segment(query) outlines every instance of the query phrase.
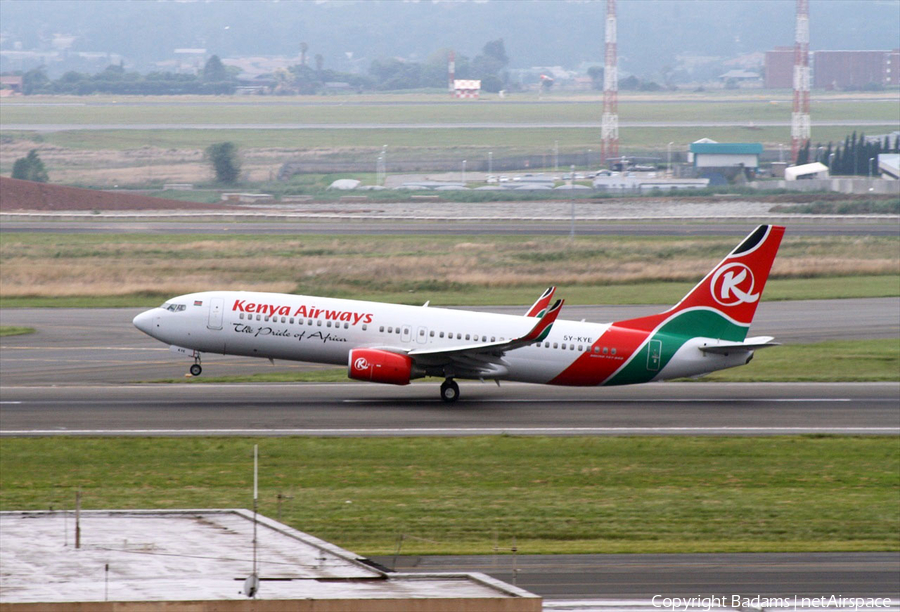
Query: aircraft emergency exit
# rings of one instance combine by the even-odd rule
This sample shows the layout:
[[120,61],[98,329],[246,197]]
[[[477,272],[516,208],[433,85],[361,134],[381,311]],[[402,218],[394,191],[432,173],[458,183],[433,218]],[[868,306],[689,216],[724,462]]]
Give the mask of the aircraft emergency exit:
[[757,349],[775,345],[771,336],[746,338],[784,232],[783,226],[760,225],[673,307],[658,314],[604,324],[559,320],[563,300],[553,301],[556,288],[550,287],[523,316],[519,316],[371,302],[298,295],[233,291],[212,291],[179,296],[134,318],[136,328],[195,360],[189,373],[200,376],[202,352],[345,365],[351,379],[399,385],[427,376],[445,378],[440,390],[442,400],[453,403],[460,396],[456,379],[505,380],[568,386],[624,385],[696,376],[748,363]]

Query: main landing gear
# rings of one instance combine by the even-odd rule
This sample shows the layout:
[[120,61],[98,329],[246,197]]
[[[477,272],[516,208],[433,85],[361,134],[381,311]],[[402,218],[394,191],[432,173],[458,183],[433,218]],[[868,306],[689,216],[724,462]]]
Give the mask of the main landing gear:
[[442,400],[447,403],[454,403],[459,397],[460,392],[458,384],[452,379],[448,378],[442,384],[440,390]]
[[195,356],[195,363],[189,367],[189,371],[191,376],[196,377],[201,376],[202,370],[200,356],[199,351]]

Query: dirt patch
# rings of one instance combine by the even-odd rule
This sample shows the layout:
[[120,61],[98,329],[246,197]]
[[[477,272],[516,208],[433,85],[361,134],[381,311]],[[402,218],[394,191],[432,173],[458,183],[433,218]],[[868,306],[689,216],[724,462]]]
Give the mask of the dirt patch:
[[164,199],[140,195],[102,191],[62,186],[0,177],[0,212],[23,211],[75,211],[96,210],[101,211],[138,210],[237,210],[228,206]]

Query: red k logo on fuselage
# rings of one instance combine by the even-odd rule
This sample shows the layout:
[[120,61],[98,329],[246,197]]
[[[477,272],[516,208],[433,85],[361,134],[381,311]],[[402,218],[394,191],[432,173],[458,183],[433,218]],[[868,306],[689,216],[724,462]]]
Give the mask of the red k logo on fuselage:
[[354,368],[359,371],[364,371],[370,368],[368,361],[365,358],[361,357],[355,360],[354,364]]
[[749,267],[741,263],[732,263],[721,267],[713,275],[710,288],[713,299],[722,306],[733,306],[745,303],[754,303],[760,298],[760,293],[753,293],[755,281],[752,271]]

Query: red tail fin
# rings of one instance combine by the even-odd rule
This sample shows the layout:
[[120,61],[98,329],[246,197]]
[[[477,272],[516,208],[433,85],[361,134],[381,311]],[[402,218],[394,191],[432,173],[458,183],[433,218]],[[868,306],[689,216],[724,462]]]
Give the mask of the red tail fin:
[[640,329],[653,329],[662,321],[681,311],[692,309],[715,310],[737,324],[749,326],[752,321],[785,230],[783,226],[761,225],[746,238],[676,305],[663,313],[617,323],[618,326]]

